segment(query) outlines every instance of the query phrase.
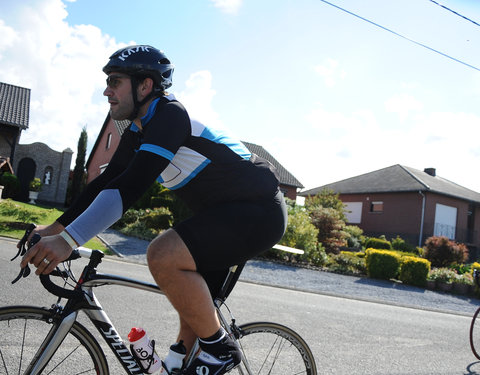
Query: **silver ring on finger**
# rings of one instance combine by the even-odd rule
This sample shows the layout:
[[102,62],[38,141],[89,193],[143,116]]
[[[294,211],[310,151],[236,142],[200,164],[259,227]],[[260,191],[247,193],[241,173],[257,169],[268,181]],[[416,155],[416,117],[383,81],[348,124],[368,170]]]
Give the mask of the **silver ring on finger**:
[[47,265],[51,264],[50,263],[50,261],[45,258],[44,257],[43,262]]

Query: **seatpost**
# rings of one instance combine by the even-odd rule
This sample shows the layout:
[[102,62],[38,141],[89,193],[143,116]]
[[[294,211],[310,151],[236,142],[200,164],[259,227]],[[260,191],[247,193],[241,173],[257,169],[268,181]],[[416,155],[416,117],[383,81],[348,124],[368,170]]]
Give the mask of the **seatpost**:
[[238,269],[238,265],[233,265],[235,266],[231,266],[229,272],[225,281],[218,295],[216,296],[216,300],[218,300],[222,303],[225,301],[227,292],[229,289],[230,284],[234,278],[237,270]]

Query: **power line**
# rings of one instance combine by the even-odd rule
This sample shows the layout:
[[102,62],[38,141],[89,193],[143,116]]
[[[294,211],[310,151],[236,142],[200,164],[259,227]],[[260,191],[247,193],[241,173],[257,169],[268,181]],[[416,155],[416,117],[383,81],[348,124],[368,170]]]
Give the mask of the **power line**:
[[429,50],[445,57],[466,66],[476,70],[480,72],[480,68],[477,67],[460,60],[447,54],[407,37],[392,30],[374,22],[356,14],[348,10],[329,2],[325,0],[319,0],[331,6],[349,14],[364,21],[382,29],[389,32],[410,42]]
[[465,16],[441,4],[434,0],[428,0],[431,2],[447,10],[464,19],[471,22],[476,25],[479,26],[480,26],[480,24]]

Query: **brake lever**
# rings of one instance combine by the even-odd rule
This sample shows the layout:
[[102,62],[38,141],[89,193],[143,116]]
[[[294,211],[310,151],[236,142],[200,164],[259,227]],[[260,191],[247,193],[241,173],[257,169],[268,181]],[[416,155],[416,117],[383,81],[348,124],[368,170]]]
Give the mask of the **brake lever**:
[[22,238],[19,243],[20,244],[19,249],[17,253],[11,260],[11,261],[15,260],[18,256],[22,255],[22,256],[26,253],[27,249],[25,247],[26,242],[28,238],[32,232],[36,227],[36,225],[32,223],[28,226],[23,237]]
[[[30,268],[27,263],[27,265],[26,266],[22,268],[17,276],[11,283],[13,284],[20,280],[21,278],[25,278],[29,276],[31,272]],[[36,244],[41,238],[41,237],[37,232],[31,239],[28,243],[28,248],[29,248]],[[23,243],[21,247],[25,251],[22,251],[21,255],[24,255],[26,251],[25,247],[25,243]],[[32,229],[32,231],[35,227],[35,225]],[[17,255],[14,259],[19,255],[17,253]],[[28,239],[28,235],[26,235],[27,237]]]
[[31,272],[30,268],[27,264],[23,269],[22,267],[19,273],[15,279],[11,282],[11,284],[15,284],[18,281],[23,277],[24,278],[28,277]]

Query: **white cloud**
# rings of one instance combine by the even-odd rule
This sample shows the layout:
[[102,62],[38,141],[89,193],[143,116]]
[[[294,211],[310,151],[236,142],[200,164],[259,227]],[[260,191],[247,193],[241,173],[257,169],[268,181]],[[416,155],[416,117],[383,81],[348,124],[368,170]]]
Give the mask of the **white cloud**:
[[191,118],[194,118],[201,122],[217,128],[222,128],[223,125],[219,118],[218,114],[212,109],[212,100],[216,93],[216,92],[212,87],[212,74],[208,71],[200,71],[190,75],[189,79],[187,80],[185,90],[174,94],[180,102],[185,106]]
[[[32,89],[31,97],[29,129],[22,133],[21,143],[43,142],[59,152],[69,146],[75,152],[79,135],[83,126],[87,125],[90,146],[102,125],[108,110],[107,102],[102,96],[104,85],[104,75],[101,70],[108,57],[118,46],[114,39],[104,34],[97,27],[84,25],[72,26],[65,21],[67,14],[64,4],[59,0],[49,0],[39,1],[32,0],[17,3],[14,10],[15,16],[6,17],[0,21],[0,32],[2,36],[0,43],[0,56],[2,67],[0,71],[0,81]],[[4,33],[5,29],[11,37],[10,42],[5,42]],[[0,14],[4,14],[0,4]]]
[[339,69],[339,64],[337,60],[331,59],[327,59],[324,65],[318,65],[314,67],[315,72],[324,79],[325,84],[327,87],[331,87],[335,86],[338,80],[343,80],[346,76],[346,71]]
[[17,42],[18,38],[18,36],[14,29],[6,25],[4,21],[0,18],[0,35],[2,36],[0,39],[0,60],[1,62],[3,56],[2,55]]
[[[466,174],[464,166],[458,163],[466,163],[473,166],[480,164],[480,147],[474,134],[480,126],[480,117],[468,113],[436,112],[411,116],[408,128],[385,126],[378,115],[367,109],[349,114],[329,111],[319,106],[306,115],[306,120],[311,126],[307,133],[303,132],[300,137],[279,138],[264,141],[264,146],[309,189],[397,164],[408,166],[421,170],[428,167],[437,168],[437,175],[474,190],[480,191],[479,185],[474,185],[475,180],[472,175]],[[471,137],[464,136],[471,133]]]
[[423,104],[412,96],[407,94],[400,94],[390,98],[385,101],[385,108],[387,112],[397,113],[401,121],[405,121],[408,116],[411,112],[417,111],[421,111],[423,108]]
[[[0,59],[1,63],[0,82],[31,88],[31,94],[29,128],[22,132],[21,143],[43,142],[55,150],[60,151],[70,147],[75,153],[81,130],[86,125],[89,138],[89,151],[95,140],[108,112],[108,105],[103,93],[105,86],[105,76],[102,69],[111,53],[125,45],[119,43],[96,27],[91,25],[69,25],[66,21],[67,13],[61,0],[27,0],[15,6],[13,18],[10,7],[10,16],[1,17],[8,12],[0,5]],[[186,89],[177,95],[185,104],[190,114],[204,122],[218,126],[222,125],[211,105],[215,92],[212,88],[212,77],[210,72],[203,71],[192,74],[186,85]]]
[[241,6],[243,0],[211,0],[214,6],[218,8],[225,13],[232,14],[236,14]]

